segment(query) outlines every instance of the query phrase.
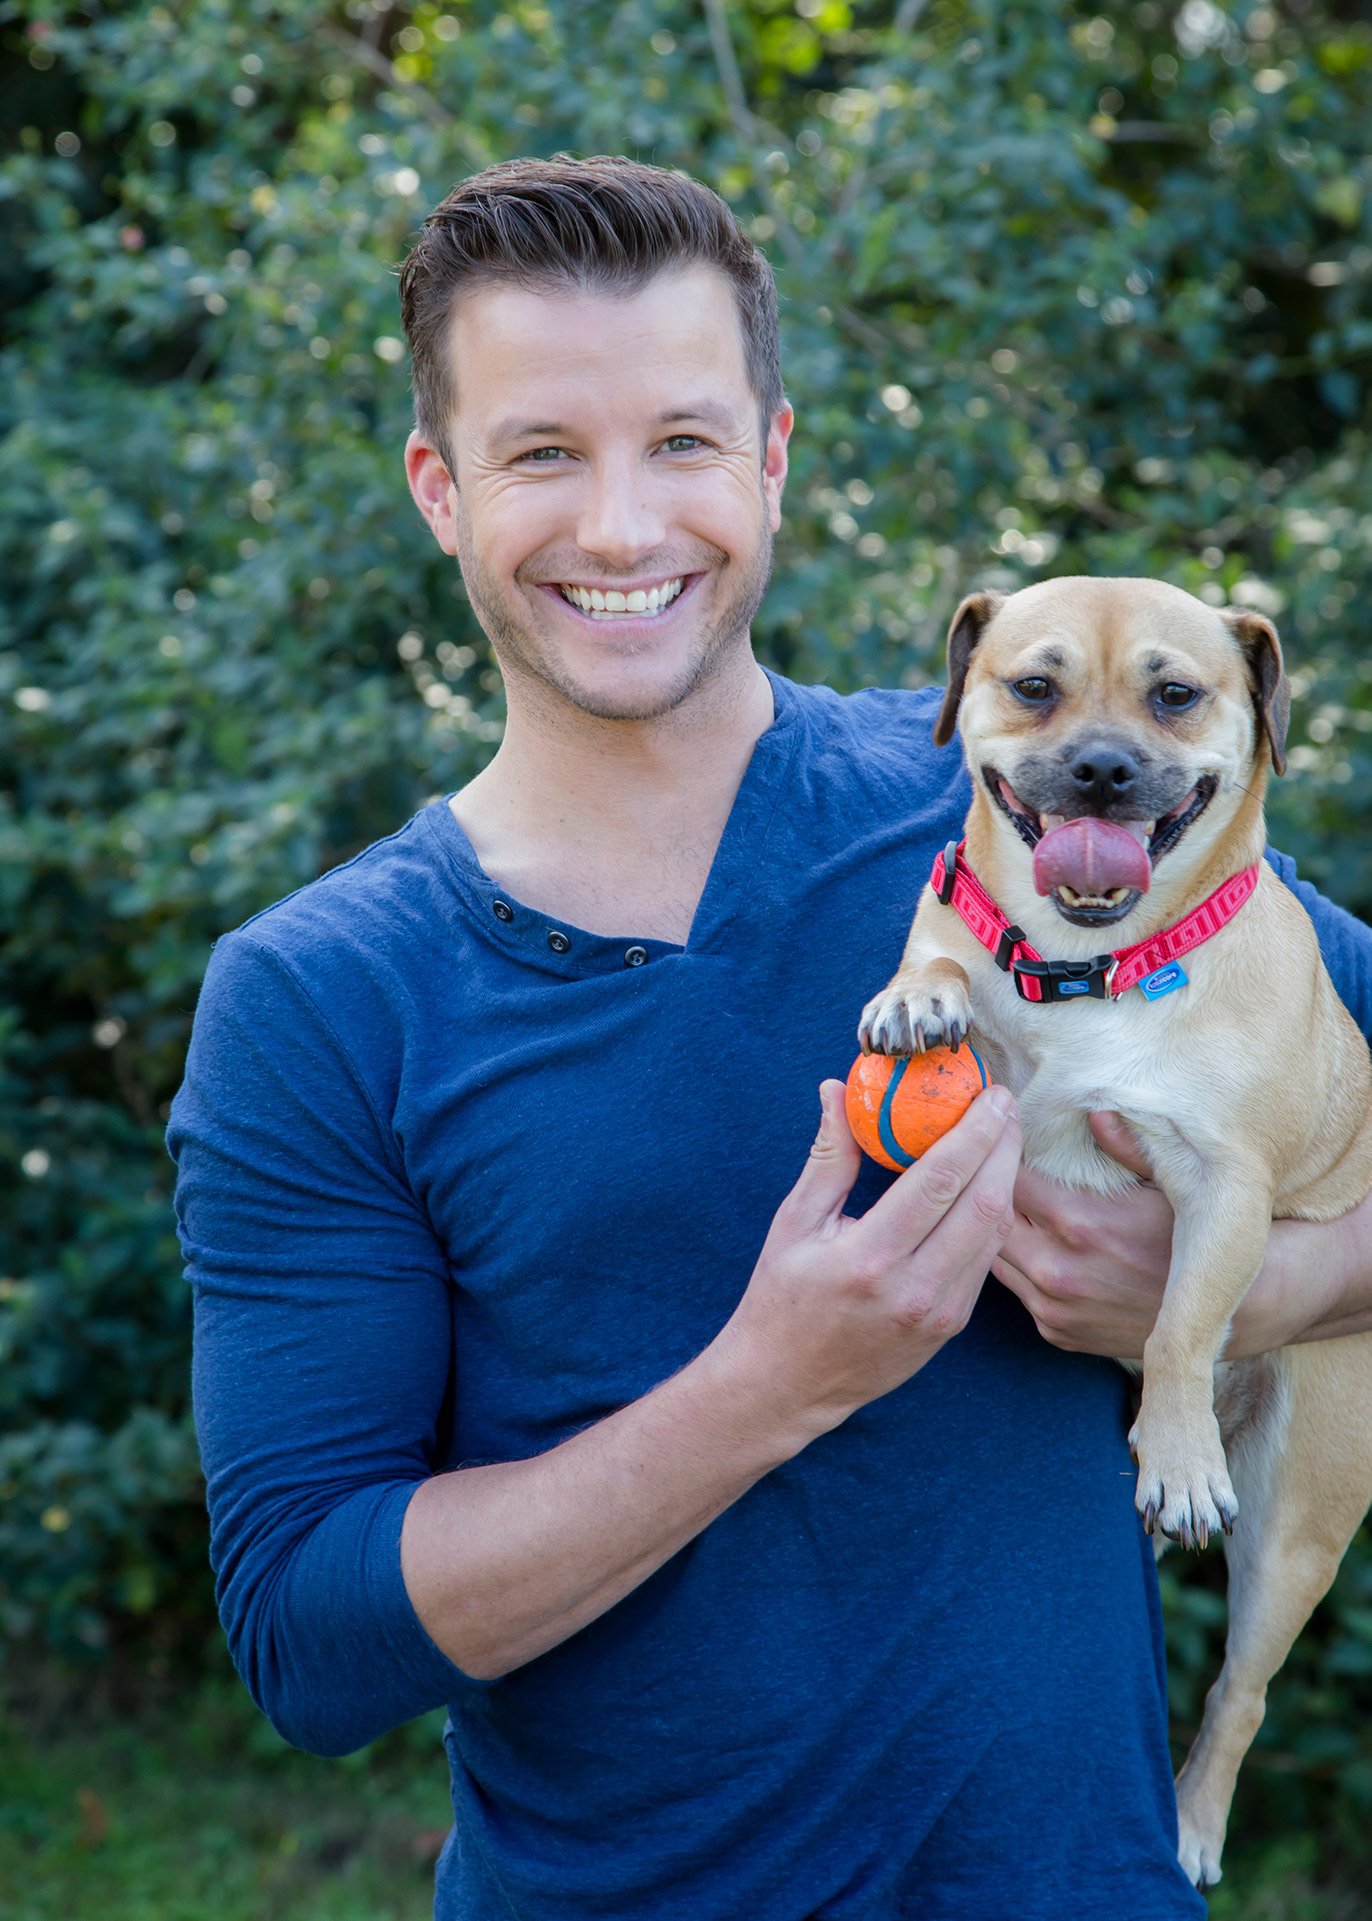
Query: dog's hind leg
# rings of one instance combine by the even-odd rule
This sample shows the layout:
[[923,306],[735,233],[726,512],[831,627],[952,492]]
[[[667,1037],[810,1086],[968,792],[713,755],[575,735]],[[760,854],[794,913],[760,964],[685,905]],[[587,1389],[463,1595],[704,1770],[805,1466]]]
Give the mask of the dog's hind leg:
[[1264,1716],[1267,1688],[1317,1603],[1329,1589],[1349,1542],[1372,1501],[1372,1448],[1366,1411],[1372,1406],[1372,1337],[1363,1336],[1304,1345],[1273,1358],[1273,1384],[1261,1412],[1229,1440],[1230,1458],[1242,1508],[1233,1536],[1224,1543],[1229,1566],[1229,1623],[1224,1666],[1207,1699],[1202,1725],[1178,1780],[1179,1852],[1183,1867],[1197,1885],[1216,1882],[1237,1772]]

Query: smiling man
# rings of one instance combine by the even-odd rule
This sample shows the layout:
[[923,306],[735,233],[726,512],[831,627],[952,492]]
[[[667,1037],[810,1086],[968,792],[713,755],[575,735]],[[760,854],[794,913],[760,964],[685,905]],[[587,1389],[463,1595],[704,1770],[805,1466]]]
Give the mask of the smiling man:
[[[444,1702],[456,1824],[438,1867],[438,1916],[897,1921],[1147,1921],[1202,1912],[1177,1865],[1155,1585],[1134,1510],[1120,1370],[1046,1344],[1009,1291],[981,1286],[992,1261],[1046,1320],[1062,1248],[1049,1199],[1012,1227],[1019,1128],[1004,1090],[990,1090],[922,1161],[895,1179],[860,1161],[840,1105],[858,1010],[899,954],[913,898],[968,802],[957,751],[929,745],[938,695],[802,689],[757,665],[750,638],[780,517],[791,414],[782,397],[771,272],[719,199],[686,177],[618,159],[510,163],[461,184],[431,217],[401,276],[418,414],[406,461],[418,509],[462,573],[505,680],[509,721],[489,767],[392,836],[226,937],[215,950],[170,1135],[196,1320],[196,1395],[224,1623],[247,1685],[289,1740],[335,1754]],[[1156,1197],[1112,1213],[1136,1304],[1158,1290]],[[1356,937],[1322,909],[1334,968],[1365,986]],[[819,1081],[824,1118],[806,1157]]]
[[472,603],[507,676],[518,678],[529,695],[599,719],[647,722],[696,699],[723,676],[731,700],[745,680],[771,704],[745,642],[766,583],[772,535],[778,526],[791,413],[780,402],[763,428],[725,284],[712,267],[685,264],[664,270],[635,292],[596,295],[588,289],[491,284],[467,295],[450,320],[450,365],[463,370],[460,397],[455,393],[450,455],[417,430],[407,451],[412,489],[439,541],[459,559]]

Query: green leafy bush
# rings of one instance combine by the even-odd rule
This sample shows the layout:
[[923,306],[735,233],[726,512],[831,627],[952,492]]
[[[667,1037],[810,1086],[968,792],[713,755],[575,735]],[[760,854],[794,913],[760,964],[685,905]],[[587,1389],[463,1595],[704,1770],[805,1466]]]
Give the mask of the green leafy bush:
[[[422,214],[460,173],[518,152],[622,150],[691,169],[730,197],[776,260],[797,433],[785,531],[757,642],[769,661],[840,686],[935,677],[948,613],[969,586],[1069,572],[1149,573],[1274,612],[1288,642],[1298,694],[1291,781],[1275,800],[1276,836],[1335,897],[1372,912],[1372,671],[1359,630],[1372,590],[1372,470],[1366,378],[1372,359],[1372,181],[1362,144],[1372,101],[1372,30],[1334,0],[1272,5],[822,0],[592,0],[576,6],[224,0],[89,7],[31,0],[0,19],[0,923],[0,1634],[89,1656],[132,1632],[193,1641],[207,1630],[208,1584],[186,1405],[186,1322],[160,1134],[212,938],[471,776],[500,732],[499,686],[455,575],[413,516],[398,461],[409,413],[393,273]],[[1358,1544],[1333,1603],[1284,1681],[1266,1739],[1357,1806],[1370,1801],[1368,1557]],[[1169,1577],[1180,1718],[1193,1717],[1222,1619],[1209,1584]]]

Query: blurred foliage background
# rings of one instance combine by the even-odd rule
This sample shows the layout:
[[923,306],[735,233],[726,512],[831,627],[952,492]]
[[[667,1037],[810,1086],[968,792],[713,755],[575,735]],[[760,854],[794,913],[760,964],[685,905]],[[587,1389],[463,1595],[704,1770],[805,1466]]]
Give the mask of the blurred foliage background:
[[[1372,671],[1361,638],[1371,593],[1372,31],[1357,0],[1102,0],[511,0],[387,6],[383,0],[0,1],[0,1637],[12,1653],[165,1676],[216,1658],[200,1492],[186,1402],[187,1316],[160,1137],[211,940],[471,776],[500,734],[499,685],[454,573],[411,511],[398,458],[410,415],[394,273],[424,212],[460,174],[517,153],[624,151],[699,174],[735,204],[778,267],[788,387],[799,414],[785,529],[757,640],[766,660],[838,686],[937,678],[947,615],[968,587],[1076,572],[1149,573],[1277,617],[1297,687],[1293,770],[1274,802],[1274,836],[1333,897],[1372,914]],[[1306,1829],[1359,1858],[1372,1801],[1372,1554],[1362,1540],[1279,1685],[1238,1805],[1246,1831]],[[1223,1625],[1216,1559],[1165,1570],[1178,1730],[1195,1723]]]

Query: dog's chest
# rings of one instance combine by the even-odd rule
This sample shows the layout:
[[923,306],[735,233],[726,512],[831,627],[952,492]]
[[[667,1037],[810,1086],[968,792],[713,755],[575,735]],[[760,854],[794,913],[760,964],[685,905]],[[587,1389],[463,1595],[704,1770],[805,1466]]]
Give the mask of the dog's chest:
[[1146,1124],[1177,1114],[1182,1068],[1165,1006],[1087,1001],[1042,1005],[1023,1003],[1003,976],[994,973],[973,988],[976,1017],[973,1044],[986,1051],[988,1071],[1011,1088],[1019,1104],[1026,1161],[1065,1184],[1119,1193],[1134,1179],[1096,1148],[1086,1120],[1092,1110],[1120,1112],[1127,1120]]

